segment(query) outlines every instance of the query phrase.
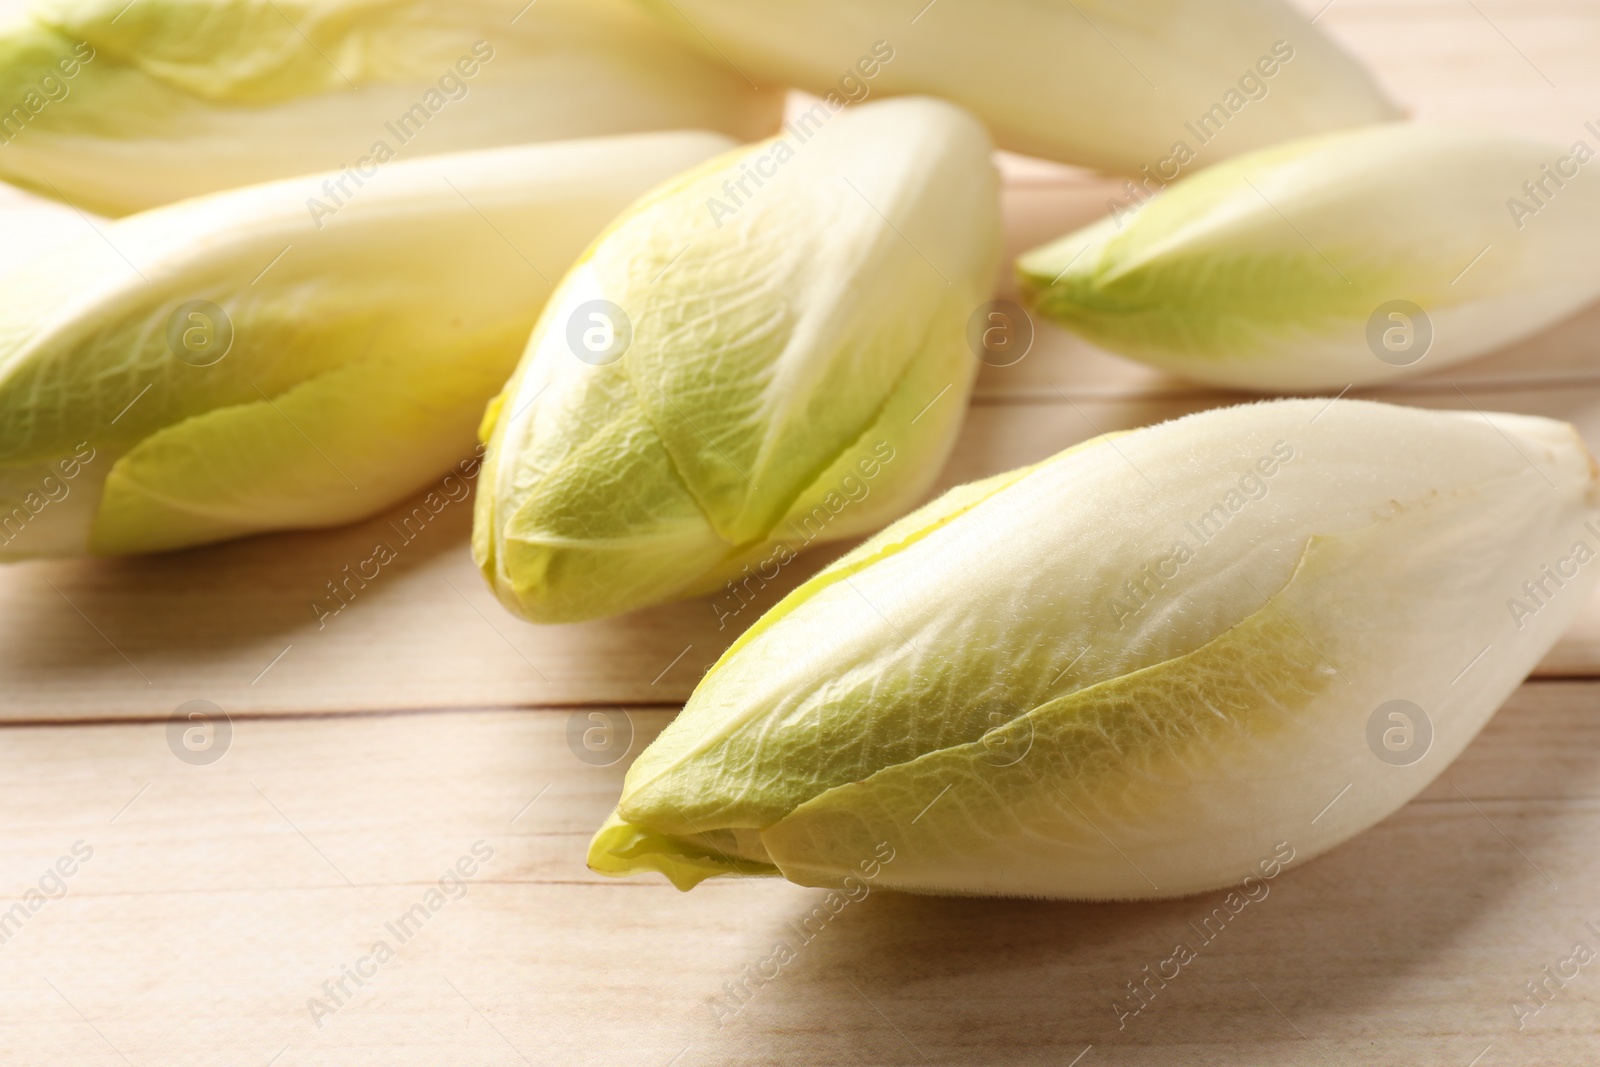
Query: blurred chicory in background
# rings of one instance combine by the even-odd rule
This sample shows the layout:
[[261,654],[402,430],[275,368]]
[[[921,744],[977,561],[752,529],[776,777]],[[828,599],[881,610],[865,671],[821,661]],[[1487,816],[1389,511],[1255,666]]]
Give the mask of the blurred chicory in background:
[[942,0],[922,7],[884,0],[634,0],[709,59],[733,64],[759,84],[786,84],[844,102],[880,95],[929,94],[963,105],[986,123],[1001,148],[1064,162],[1169,181],[1189,169],[1289,138],[1393,119],[1399,115],[1365,70],[1283,0]]
[[540,0],[518,13],[515,6],[478,0],[39,0],[0,21],[0,178],[101,214],[121,215],[204,193],[317,171],[339,169],[367,180],[392,160],[453,151],[653,130],[708,128],[742,140],[769,135],[781,117],[781,89],[757,90],[722,60],[701,58],[625,0]]
[[1470,358],[1539,330],[1600,296],[1600,179],[1586,167],[1594,152],[1582,143],[1570,150],[1517,135],[1406,124],[1393,124],[1296,141],[1229,161],[1184,180],[1133,210],[1122,211],[1018,259],[1020,279],[1039,311],[1105,348],[1189,378],[1231,387],[1271,392],[1359,385],[1411,374]]

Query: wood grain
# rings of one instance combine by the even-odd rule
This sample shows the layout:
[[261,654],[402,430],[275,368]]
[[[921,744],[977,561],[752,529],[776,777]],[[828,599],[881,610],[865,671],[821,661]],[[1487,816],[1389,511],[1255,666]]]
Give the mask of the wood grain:
[[[705,1065],[958,1064],[1505,1067],[1594,1064],[1600,1041],[1600,971],[1588,965],[1519,1029],[1513,1003],[1580,940],[1600,949],[1600,767],[1600,681],[1531,681],[1431,788],[1391,818],[1320,860],[1295,864],[1209,943],[1194,932],[1221,895],[1134,906],[942,900],[875,892],[843,909],[804,944],[796,931],[823,895],[778,881],[720,881],[683,895],[658,880],[605,881],[582,865],[588,835],[614,802],[627,761],[659,730],[733,633],[704,600],[576,627],[531,628],[499,610],[469,562],[465,505],[451,507],[324,628],[309,605],[387,530],[389,515],[339,530],[278,535],[144,560],[38,562],[0,572],[0,997],[0,1063],[101,1065]],[[1600,111],[1600,8],[1584,0],[1296,0],[1422,118],[1491,125],[1566,141]],[[1165,377],[1042,326],[1035,349],[1014,368],[986,368],[943,486],[1037,459],[1092,435],[1246,399]],[[1600,307],[1502,352],[1366,395],[1421,406],[1527,411],[1571,419],[1600,447]],[[1006,194],[1008,251],[1025,249],[1101,214],[1111,187],[1090,174],[1012,159]],[[0,269],[87,232],[94,219],[0,188]],[[174,756],[167,716],[190,699],[213,700],[234,718],[221,761],[196,767]],[[1541,666],[1545,675],[1600,676],[1600,600]],[[1197,943],[1199,956],[1122,1027],[1112,1004],[1180,941]],[[634,728],[627,755],[607,767],[581,761],[567,739],[595,713]],[[782,938],[797,957],[738,1006],[728,990]],[[396,955],[338,999],[326,992],[382,938]],[[827,557],[813,553],[737,618],[740,626]],[[493,853],[461,887],[438,881],[480,843]],[[420,904],[427,917],[403,943],[387,928]],[[10,906],[41,885],[52,899],[18,918]]]
[[[1151,904],[1105,905],[930,899],[872,892],[802,936],[795,932],[826,894],[771,880],[714,882],[683,895],[658,879],[605,881],[582,866],[588,835],[613,804],[626,762],[591,767],[567,747],[568,709],[236,721],[231,749],[210,767],[175,760],[162,723],[0,728],[1,887],[17,896],[80,840],[94,852],[54,899],[0,945],[0,1055],[8,1062],[120,1063],[108,1044],[133,1064],[267,1064],[288,1067],[456,1063],[596,1065],[931,1063],[1066,1064],[1092,1044],[1083,1064],[1466,1065],[1487,1047],[1497,1067],[1585,1063],[1600,1037],[1600,972],[1585,970],[1519,1031],[1511,1005],[1523,985],[1599,927],[1600,721],[1593,713],[1600,683],[1530,683],[1437,783],[1382,825],[1320,859],[1294,864],[1208,943],[1194,930],[1223,894]],[[395,922],[480,840],[493,856],[402,943],[384,924]],[[1120,1029],[1113,1002],[1183,940],[1199,956]],[[397,954],[338,1005],[321,988],[381,939]],[[724,986],[768,956],[783,939],[797,957],[736,1010]],[[670,713],[631,709],[634,754]]]

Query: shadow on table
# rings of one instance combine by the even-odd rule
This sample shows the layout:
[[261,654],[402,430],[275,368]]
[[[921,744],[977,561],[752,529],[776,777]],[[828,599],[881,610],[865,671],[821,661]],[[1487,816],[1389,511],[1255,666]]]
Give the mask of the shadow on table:
[[[849,547],[845,542],[817,546],[767,580],[755,575],[735,592],[567,626],[541,627],[522,623],[498,605],[470,558],[472,499],[451,503],[429,519],[419,496],[376,517],[343,527],[269,534],[164,554],[110,559],[36,560],[0,568],[0,675],[17,687],[31,687],[30,707],[48,715],[52,686],[111,687],[136,710],[167,699],[143,695],[150,686],[194,690],[236,706],[274,698],[247,691],[252,676],[289,642],[322,656],[322,680],[381,688],[387,701],[504,703],[508,691],[546,698],[551,691],[511,684],[539,664],[557,682],[560,699],[663,703],[684,700],[697,677],[735,637],[784,595]],[[417,661],[430,656],[473,665],[458,680],[451,665],[424,671]],[[418,691],[395,683],[397,676],[422,683]],[[311,703],[297,690],[287,696],[298,706]],[[679,665],[674,658],[688,644],[694,652]]]
[[[33,655],[43,659],[117,656],[111,648],[81,641],[83,620],[141,647],[184,649],[191,657],[299,629],[317,620],[314,603],[337,609],[342,596],[359,599],[367,586],[393,582],[396,577],[421,569],[445,552],[466,553],[471,524],[471,499],[449,505],[423,520],[412,515],[421,505],[422,495],[368,520],[336,528],[266,534],[212,545],[146,556],[38,561],[8,567],[4,577],[16,594],[29,587],[28,626],[8,630],[9,655]],[[379,567],[370,563],[380,542],[390,547],[395,558]],[[381,575],[367,584],[356,571]]]
[[[805,944],[792,925],[752,936],[751,951],[781,937],[796,947],[796,959],[719,1027],[705,1026],[711,1045],[697,1063],[781,1063],[786,1043],[805,1041],[808,1062],[1068,1064],[1093,1044],[1093,1063],[1347,1063],[1329,1048],[1337,1042],[1367,1044],[1370,1037],[1427,1034],[1445,1019],[1467,1062],[1488,1043],[1518,1038],[1507,1003],[1528,975],[1513,971],[1526,960],[1503,954],[1504,974],[1460,972],[1463,956],[1482,964],[1483,927],[1514,922],[1555,902],[1545,876],[1498,834],[1509,828],[1524,854],[1547,857],[1561,816],[1542,804],[1497,828],[1452,788],[1440,783],[1424,798],[1320,859],[1293,866],[1270,884],[1270,894],[1221,922],[1205,923],[1227,894],[1220,891],[1172,901],[1099,905],[1032,901],[933,898],[879,891],[849,907]],[[1506,780],[1476,769],[1503,754],[1515,706],[1449,770],[1476,791],[1492,788],[1472,779]],[[1574,796],[1593,789],[1595,760],[1574,758],[1537,768],[1539,796]],[[1143,985],[1143,1003],[1129,991],[1159,969],[1177,976]],[[1194,957],[1178,968],[1167,962],[1182,943]],[[1509,948],[1527,931],[1516,927],[1494,941]],[[1550,953],[1569,948],[1557,936]]]

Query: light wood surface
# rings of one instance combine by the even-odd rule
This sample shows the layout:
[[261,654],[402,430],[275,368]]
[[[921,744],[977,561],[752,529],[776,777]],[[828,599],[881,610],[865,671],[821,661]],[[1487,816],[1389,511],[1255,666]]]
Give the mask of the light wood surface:
[[[924,899],[879,892],[850,905],[803,947],[794,931],[822,895],[777,881],[715,882],[681,895],[660,880],[604,881],[582,865],[587,836],[613,804],[625,765],[663,725],[733,634],[704,600],[576,627],[532,628],[498,608],[467,557],[468,507],[454,504],[342,613],[320,628],[310,606],[343,566],[367,556],[387,517],[339,530],[272,536],[143,560],[43,562],[0,568],[0,996],[0,1062],[22,1064],[464,1065],[947,1064],[1539,1067],[1600,1063],[1600,958],[1519,1028],[1512,1004],[1579,941],[1600,948],[1600,636],[1600,599],[1465,754],[1402,812],[1324,858],[1291,868],[1122,1030],[1112,1005],[1219,903],[1220,893],[1161,904],[1101,906]],[[1420,118],[1513,128],[1567,143],[1600,114],[1600,8],[1591,0],[1333,0],[1302,3]],[[1016,367],[986,369],[942,487],[1040,458],[1092,435],[1247,399],[1170,379],[1041,326],[1037,347]],[[1600,449],[1600,307],[1488,358],[1365,394],[1423,406],[1527,411],[1570,419]],[[1102,213],[1109,186],[1090,175],[1010,160],[1006,205],[1009,252],[1045,241]],[[92,224],[71,210],[0,189],[0,267],[17,264]],[[232,715],[232,740],[219,763],[191,766],[169,747],[169,715],[198,698]],[[493,857],[402,946],[388,928],[481,841]],[[627,755],[603,768],[579,760],[566,737],[594,713],[634,728]],[[716,1002],[784,938],[798,957],[719,1027]],[[78,842],[91,851],[56,898],[8,928],[5,915]],[[383,939],[398,951],[340,1006],[322,989]],[[818,552],[772,587],[741,624],[828,557]]]
[[[605,881],[582,867],[588,834],[613,804],[624,764],[590,767],[567,748],[568,710],[476,711],[237,721],[231,750],[209,768],[173,759],[162,723],[8,728],[0,755],[3,884],[20,892],[81,840],[94,854],[0,950],[0,1060],[10,1063],[255,1065],[351,1067],[438,1064],[682,1067],[707,1064],[1067,1064],[1092,1044],[1080,1066],[1177,1064],[1294,1067],[1468,1067],[1535,1067],[1591,1065],[1600,1023],[1600,960],[1518,1031],[1509,1005],[1522,986],[1600,928],[1600,728],[1593,682],[1528,684],[1439,782],[1395,816],[1327,856],[1284,872],[1207,945],[1195,931],[1224,894],[1135,906],[934,899],[875,892],[842,908],[805,945],[794,931],[826,895],[773,880],[712,882],[684,895],[659,880]],[[403,944],[388,928],[481,840],[493,856]],[[1199,957],[1120,1030],[1113,1002],[1183,940]],[[785,939],[797,956],[728,1019],[711,1002]],[[353,968],[383,939],[396,953],[329,1015],[307,1006],[345,966]],[[670,713],[633,710],[635,753]]]

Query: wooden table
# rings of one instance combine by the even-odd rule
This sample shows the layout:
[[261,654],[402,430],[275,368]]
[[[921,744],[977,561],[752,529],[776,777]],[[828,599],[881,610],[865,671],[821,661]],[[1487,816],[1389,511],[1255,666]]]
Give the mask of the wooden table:
[[[684,896],[658,880],[605,881],[583,867],[586,839],[613,803],[627,759],[597,767],[576,757],[568,733],[599,714],[633,733],[630,755],[648,743],[732,636],[703,601],[567,628],[534,629],[499,610],[467,558],[468,508],[453,506],[342,613],[319,628],[310,606],[344,565],[363,558],[387,518],[328,532],[262,538],[154,559],[36,563],[0,570],[0,718],[0,1061],[8,1064],[471,1065],[919,1064],[1566,1065],[1600,1064],[1600,957],[1519,1022],[1512,1004],[1581,942],[1600,951],[1600,680],[1600,601],[1440,781],[1395,816],[1324,858],[1287,873],[1121,1029],[1112,1005],[1217,903],[1218,894],[1156,904],[1105,906],[915,898],[879,892],[850,905],[804,945],[794,931],[822,894],[775,881],[715,882]],[[1590,0],[1335,0],[1319,18],[1423,118],[1511,127],[1569,144],[1600,111],[1600,9]],[[1047,329],[1022,364],[985,371],[945,485],[1037,459],[1086,437],[1239,399],[1159,376]],[[1509,351],[1370,394],[1416,405],[1533,411],[1572,419],[1600,447],[1600,307]],[[1030,246],[1103,212],[1107,186],[1084,175],[1013,162],[1006,197],[1010,252]],[[74,212],[11,193],[1,203],[11,264],[84,229]],[[169,716],[189,700],[210,700],[231,716],[231,741],[219,762],[192,766],[169,748]],[[797,958],[747,996],[729,994],[783,938]],[[3,909],[38,888],[37,911]]]

